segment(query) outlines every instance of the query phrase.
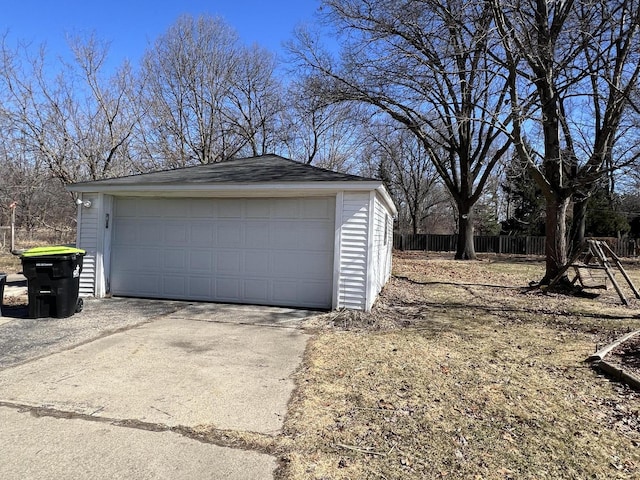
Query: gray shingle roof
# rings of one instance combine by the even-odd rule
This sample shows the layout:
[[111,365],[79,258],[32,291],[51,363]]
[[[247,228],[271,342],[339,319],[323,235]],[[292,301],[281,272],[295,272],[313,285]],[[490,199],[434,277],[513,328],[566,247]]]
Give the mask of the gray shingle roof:
[[375,179],[335,172],[294,161],[275,155],[265,155],[256,157],[230,160],[224,162],[181,168],[89,182],[76,183],[70,186],[84,186],[88,185],[105,186],[164,185],[179,184],[226,184],[281,183],[310,182],[343,182],[380,181]]

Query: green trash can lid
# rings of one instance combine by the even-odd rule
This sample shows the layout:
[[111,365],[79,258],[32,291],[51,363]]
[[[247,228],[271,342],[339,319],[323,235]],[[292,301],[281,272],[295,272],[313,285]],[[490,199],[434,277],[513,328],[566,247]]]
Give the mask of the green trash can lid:
[[85,250],[79,249],[74,247],[62,246],[48,246],[46,247],[38,247],[32,248],[23,252],[21,256],[24,257],[32,257],[47,256],[56,255],[85,254]]

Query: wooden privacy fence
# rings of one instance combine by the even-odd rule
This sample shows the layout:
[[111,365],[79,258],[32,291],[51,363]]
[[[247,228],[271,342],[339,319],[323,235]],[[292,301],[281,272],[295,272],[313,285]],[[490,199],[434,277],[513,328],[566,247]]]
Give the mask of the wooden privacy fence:
[[[522,255],[544,255],[545,247],[545,236],[509,236],[501,235],[499,236],[474,236],[474,245],[476,253],[488,253]],[[455,252],[457,243],[457,235],[417,234],[406,234],[394,233],[394,248],[400,250],[419,250],[435,252]],[[622,240],[614,238],[604,239],[618,257],[637,257],[640,253],[640,243],[636,240]]]

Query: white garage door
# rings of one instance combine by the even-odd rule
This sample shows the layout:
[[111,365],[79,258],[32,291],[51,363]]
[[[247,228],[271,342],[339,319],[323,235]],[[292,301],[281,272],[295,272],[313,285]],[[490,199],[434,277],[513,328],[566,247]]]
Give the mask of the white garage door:
[[252,199],[150,198],[117,198],[115,207],[111,262],[111,292],[115,295],[309,307],[330,308],[332,296],[335,198],[260,198]]

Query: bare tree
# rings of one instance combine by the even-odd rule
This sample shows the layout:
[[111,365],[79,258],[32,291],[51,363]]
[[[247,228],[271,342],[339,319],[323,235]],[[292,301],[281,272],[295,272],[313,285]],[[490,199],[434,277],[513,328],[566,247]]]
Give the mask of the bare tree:
[[[632,111],[638,112],[637,107],[630,104],[631,95],[636,88],[640,71],[640,6],[637,0],[589,1],[568,0],[553,2],[533,0],[502,1],[490,0],[503,47],[500,51],[510,79],[510,101],[514,114],[511,135],[519,155],[528,163],[532,175],[542,190],[546,201],[546,272],[542,282],[548,283],[560,274],[567,261],[568,247],[566,225],[567,210],[572,199],[578,204],[574,225],[580,225],[586,202],[598,180],[605,174],[637,159],[638,150],[615,148],[623,145],[618,140]],[[577,228],[573,233],[578,239],[581,233]]]
[[275,55],[262,48],[255,45],[250,47],[244,47],[240,49],[237,68],[229,92],[230,107],[225,114],[230,124],[235,127],[235,131],[238,137],[244,140],[244,148],[246,154],[256,156],[274,152],[278,143],[278,132],[281,127],[280,123],[284,107],[283,92],[282,87],[275,74],[277,65]]
[[324,0],[328,20],[342,33],[342,65],[338,67],[329,54],[319,49],[317,39],[302,31],[298,36],[298,45],[294,52],[311,73],[320,77],[316,84],[324,98],[333,101],[354,101],[369,105],[378,113],[387,115],[410,131],[422,144],[455,202],[458,210],[459,237],[456,259],[474,259],[473,234],[473,208],[499,159],[509,148],[510,139],[503,134],[504,124],[508,124],[510,112],[505,106],[508,82],[492,61],[490,53],[495,47],[491,7],[486,1],[436,0],[390,2],[381,0]]
[[399,129],[389,125],[376,125],[370,134],[369,148],[364,153],[370,164],[370,174],[381,178],[391,193],[398,208],[398,226],[401,231],[411,230],[414,235],[424,230],[424,225],[435,208],[449,201],[450,197],[441,187],[438,174],[426,151],[416,137],[405,129]]
[[34,56],[28,47],[22,46],[12,50],[3,42],[0,69],[0,80],[4,88],[7,114],[11,120],[11,127],[4,135],[14,136],[27,143],[32,156],[41,158],[48,166],[53,175],[66,183],[89,179],[94,180],[128,172],[129,156],[129,141],[138,118],[132,111],[132,72],[128,65],[124,65],[110,78],[103,77],[108,50],[107,44],[90,37],[86,40],[72,39],[69,44],[75,61],[69,65],[60,61],[58,74],[53,74],[48,69],[46,50],[42,46]]
[[366,123],[363,119],[358,106],[352,103],[330,103],[318,94],[313,84],[314,79],[303,76],[290,85],[287,96],[287,108],[284,113],[281,141],[289,156],[309,164],[338,171],[352,170],[360,163],[359,158],[367,133],[363,127]]
[[203,164],[221,161],[243,154],[260,155],[276,148],[276,136],[282,103],[281,87],[275,76],[276,60],[272,54],[258,46],[246,47],[241,44],[235,31],[219,18],[204,16],[197,17],[183,16],[162,35],[148,51],[143,61],[143,69],[147,90],[144,100],[147,114],[146,120],[138,135],[142,153],[160,164],[176,167],[197,163]]
[[163,35],[158,38],[143,60],[143,69],[147,90],[145,98],[147,116],[140,135],[145,153],[158,162],[170,166],[183,166],[194,163],[210,163],[233,157],[243,147],[243,141],[235,135],[224,113],[224,105],[227,100],[239,58],[237,34],[219,18],[182,16]]
[[69,198],[59,178],[54,178],[45,161],[31,150],[28,138],[11,136],[0,136],[0,156],[2,160],[0,164],[0,217],[4,218],[7,226],[11,215],[11,205],[16,205],[16,225],[29,233],[40,227],[46,227],[51,230],[70,232],[75,218],[75,205],[71,202],[60,201]]

